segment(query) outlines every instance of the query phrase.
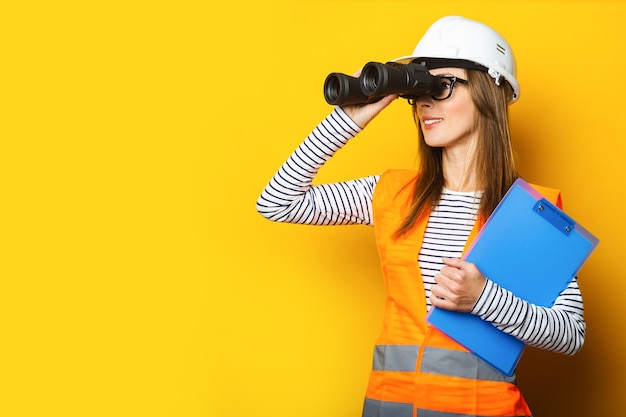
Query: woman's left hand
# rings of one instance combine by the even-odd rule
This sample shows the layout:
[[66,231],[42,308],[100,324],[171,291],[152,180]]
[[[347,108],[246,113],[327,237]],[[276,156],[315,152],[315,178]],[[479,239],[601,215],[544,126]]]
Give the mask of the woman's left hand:
[[486,278],[484,276],[473,263],[467,262],[457,258],[443,258],[444,266],[438,274],[434,277],[436,284],[432,286],[430,300],[433,306],[449,310],[464,312],[469,312],[473,308],[481,293],[486,282]]

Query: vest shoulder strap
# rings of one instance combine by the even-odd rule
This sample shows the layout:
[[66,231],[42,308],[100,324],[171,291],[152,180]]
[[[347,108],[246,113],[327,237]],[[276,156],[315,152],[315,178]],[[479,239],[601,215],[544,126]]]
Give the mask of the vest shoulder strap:
[[534,184],[529,184],[545,198],[549,201],[554,204],[559,208],[562,209],[563,207],[561,194],[559,190],[552,188]]
[[[413,191],[410,185],[414,183],[418,176],[418,170],[402,169],[392,169],[383,172],[374,191],[374,196],[377,197],[376,194],[383,194],[387,197],[395,198],[400,192]],[[387,200],[385,199],[377,199],[380,200]]]

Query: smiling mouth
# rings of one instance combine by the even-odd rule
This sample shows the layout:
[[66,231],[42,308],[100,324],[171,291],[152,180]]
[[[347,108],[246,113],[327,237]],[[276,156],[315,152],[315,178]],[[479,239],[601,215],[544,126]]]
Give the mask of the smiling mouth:
[[429,120],[425,120],[422,122],[426,125],[432,125],[438,123],[442,121],[442,119],[427,119]]

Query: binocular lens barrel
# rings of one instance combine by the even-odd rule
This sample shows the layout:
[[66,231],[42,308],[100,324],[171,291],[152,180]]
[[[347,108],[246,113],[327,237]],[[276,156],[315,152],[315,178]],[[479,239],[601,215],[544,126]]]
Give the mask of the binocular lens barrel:
[[434,81],[435,77],[430,74],[425,66],[413,63],[409,64],[403,64],[392,62],[385,64],[374,62],[370,62],[363,68],[361,76],[361,88],[364,94],[368,96],[373,96],[395,94],[410,96],[417,96],[424,95],[431,92],[435,85]]
[[377,62],[369,62],[363,68],[359,78],[354,77],[339,73],[332,73],[327,76],[324,85],[324,95],[327,102],[332,105],[346,105],[370,103],[379,100],[383,97],[392,94],[397,94],[401,97],[408,98],[431,94],[437,94],[441,88],[440,83],[436,82],[437,78],[431,75],[425,66],[417,63],[402,64],[395,62],[389,62],[385,64]]
[[388,94],[401,92],[403,88],[406,88],[407,82],[407,73],[403,70],[380,63],[374,62],[370,62],[363,68],[361,76],[362,81],[361,86],[363,93],[368,96],[373,95],[378,95],[389,90]]
[[360,85],[360,79],[358,78],[339,73],[332,73],[327,76],[324,85],[324,95],[327,102],[333,105],[341,105],[360,104],[368,101],[368,97],[362,91]]

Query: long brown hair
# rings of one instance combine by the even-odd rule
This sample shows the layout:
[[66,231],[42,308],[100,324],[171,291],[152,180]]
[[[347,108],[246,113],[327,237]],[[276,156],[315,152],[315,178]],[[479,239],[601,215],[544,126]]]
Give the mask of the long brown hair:
[[[508,83],[503,82],[498,87],[486,72],[467,69],[468,85],[473,102],[476,107],[475,129],[478,134],[478,141],[472,166],[476,173],[477,185],[483,192],[478,212],[479,218],[486,219],[492,212],[517,177],[508,123],[508,104],[513,92]],[[413,115],[418,131],[418,155],[420,166],[419,178],[415,183],[409,212],[395,235],[400,236],[406,233],[421,219],[427,217],[440,200],[445,184],[442,163],[442,148],[428,146],[425,141],[417,113],[417,104],[413,103]]]

